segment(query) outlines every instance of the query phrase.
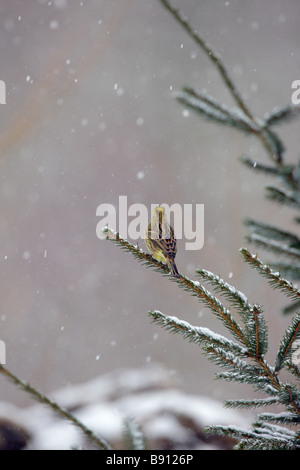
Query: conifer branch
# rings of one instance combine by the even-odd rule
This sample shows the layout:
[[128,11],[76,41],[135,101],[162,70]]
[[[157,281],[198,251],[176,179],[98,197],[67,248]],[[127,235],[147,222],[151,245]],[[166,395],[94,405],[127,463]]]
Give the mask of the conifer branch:
[[[260,121],[256,119],[246,104],[236,87],[219,55],[206,42],[180,13],[168,0],[159,0],[166,10],[168,10],[177,22],[198,45],[217,69],[228,90],[237,104],[241,114],[236,121],[235,126],[240,128],[245,131],[255,132],[262,143],[271,159],[275,162],[278,167],[282,167],[282,156],[284,149],[279,137],[268,127],[264,121]],[[215,120],[219,120],[219,122],[226,123],[226,120],[222,119],[221,113],[210,114],[212,108],[204,110],[202,106],[202,112],[208,117]],[[247,118],[251,125],[247,128],[244,118]],[[227,116],[227,125],[232,120]],[[183,104],[188,105],[185,99]],[[222,105],[217,104],[220,109]],[[197,109],[200,111],[201,106]]]
[[252,357],[259,361],[266,352],[268,347],[267,334],[267,329],[263,314],[259,306],[255,305],[245,316],[245,322],[247,343]]
[[171,5],[171,3],[167,0],[159,0],[162,4],[172,15],[175,19],[183,28],[188,34],[196,43],[213,63],[217,68],[229,91],[241,110],[252,120],[252,116],[240,94],[236,88],[226,68],[221,59],[214,51],[198,33],[191,26],[186,19],[182,17],[179,11]]
[[256,233],[251,233],[245,238],[248,242],[264,249],[280,255],[289,257],[293,259],[300,261],[300,249],[295,248],[274,240],[268,238]]
[[[225,405],[233,407],[247,408],[275,404],[285,405],[288,411],[300,417],[300,398],[299,393],[292,384],[283,383],[279,380],[278,373],[289,361],[293,350],[292,346],[299,333],[299,322],[297,316],[281,342],[276,361],[276,367],[272,367],[263,359],[268,347],[267,334],[267,327],[261,307],[249,303],[245,295],[219,277],[206,270],[197,270],[198,275],[220,293],[225,296],[240,313],[244,323],[244,329],[238,324],[229,311],[216,297],[197,281],[193,281],[182,274],[177,278],[168,278],[198,298],[216,315],[233,335],[238,342],[215,333],[207,328],[194,326],[173,316],[168,316],[157,310],[148,313],[154,322],[171,332],[180,334],[191,342],[199,344],[210,360],[217,364],[225,370],[216,374],[217,378],[229,381],[250,384],[257,390],[268,395],[268,398],[256,400],[228,401]],[[241,249],[244,259],[266,277],[273,286],[280,289],[287,295],[299,301],[300,293],[294,286],[264,264],[247,250]],[[107,232],[117,245],[134,255],[134,257],[166,275],[168,269],[140,249],[131,244],[106,228]],[[249,435],[247,430],[244,436],[239,433],[240,446],[257,446],[257,434],[261,432],[255,428],[255,433],[252,429]],[[276,439],[269,436],[264,438],[266,448],[276,446],[286,448],[284,438]],[[291,363],[290,368],[295,375],[297,370],[297,366]],[[224,433],[232,433],[228,428],[218,428]]]
[[259,415],[258,416],[258,421],[264,421],[276,423],[280,424],[293,425],[299,425],[300,423],[300,416],[297,414],[289,412],[283,412],[279,413],[263,413]]
[[233,400],[226,400],[223,405],[227,408],[236,408],[247,409],[261,407],[271,406],[276,404],[280,404],[278,397],[274,396],[276,397],[270,397],[262,399],[242,400],[243,399]]
[[281,171],[282,170],[277,167],[269,166],[256,161],[257,160],[253,160],[246,156],[242,156],[240,159],[243,164],[244,164],[255,171],[275,176],[279,176],[281,175]]
[[175,93],[175,96],[181,96],[187,100],[190,99],[192,104],[194,103],[195,107],[205,104],[210,108],[224,115],[224,119],[228,119],[230,121],[236,121],[238,122],[231,125],[237,125],[238,128],[239,122],[241,128],[251,133],[259,132],[260,129],[258,125],[251,120],[249,118],[245,113],[238,108],[234,109],[230,108],[224,104],[220,103],[213,97],[209,95],[194,88],[187,86],[183,88],[182,93]]
[[300,393],[293,384],[285,383],[281,388],[279,392],[279,395],[283,404],[284,404],[290,409],[296,412],[296,413],[300,415]]
[[242,357],[248,357],[247,349],[243,347],[222,335],[212,332],[209,328],[194,326],[185,321],[179,319],[173,316],[168,316],[157,310],[147,312],[154,322],[172,333],[177,333],[182,335],[183,337],[196,344],[205,345],[209,346],[214,345],[228,352],[234,351],[237,356]]
[[300,370],[297,365],[291,362],[292,361],[287,361],[285,364],[286,368],[299,380],[300,380]]
[[240,251],[245,261],[253,267],[257,269],[260,274],[268,280],[269,284],[276,288],[280,289],[284,294],[296,301],[300,300],[300,292],[292,283],[281,277],[279,272],[274,272],[271,268],[260,261],[257,256],[252,254],[246,249],[242,248]]
[[176,282],[180,287],[189,292],[203,302],[213,313],[219,317],[226,326],[239,341],[243,344],[245,340],[243,332],[240,326],[233,317],[228,309],[224,307],[222,303],[197,281],[194,281],[181,274],[176,278],[169,275],[169,268],[164,264],[156,260],[153,256],[146,253],[138,247],[133,245],[129,242],[121,237],[111,229],[108,227],[104,227],[103,231],[107,239],[112,241],[126,251],[130,253],[140,262],[146,265],[146,267],[151,267],[158,271],[164,275],[167,275],[172,282]]
[[7,377],[11,381],[22,390],[28,394],[34,399],[43,404],[47,406],[55,413],[59,416],[65,419],[77,427],[86,436],[89,441],[97,446],[97,448],[104,450],[111,450],[111,448],[107,442],[102,438],[96,435],[73,415],[42,393],[28,383],[23,381],[14,374],[4,366],[0,364],[0,373]]
[[255,220],[249,218],[244,221],[245,225],[249,227],[251,231],[257,234],[267,238],[272,238],[272,239],[281,241],[285,243],[290,247],[300,247],[300,238],[296,235],[290,233],[285,230],[283,230],[265,223],[255,221]]
[[253,369],[224,372],[219,372],[215,375],[217,379],[221,379],[225,381],[251,385],[255,390],[265,393],[274,397],[278,396],[277,383],[276,387],[271,383],[275,381],[271,374],[269,376],[265,376],[262,369],[254,368]]
[[[166,329],[172,333],[178,333],[192,342],[201,345],[204,353],[208,355],[209,359],[216,363],[222,367],[230,370],[227,372],[217,372],[216,377],[224,380],[250,384],[256,389],[272,396],[271,398],[260,400],[227,402],[229,406],[243,407],[264,406],[272,404],[284,404],[292,407],[296,413],[300,414],[300,403],[297,402],[298,399],[292,387],[287,388],[287,384],[282,384],[277,377],[277,372],[265,362],[257,345],[263,343],[262,338],[257,337],[261,334],[262,328],[258,321],[254,322],[254,330],[260,332],[255,334],[256,340],[255,348],[244,348],[225,337],[215,333],[206,328],[192,326],[187,322],[172,316],[168,316],[156,310],[148,313],[154,322]],[[251,358],[254,362],[254,366],[244,361],[243,358]],[[294,393],[287,393],[287,390],[292,390]]]
[[102,228],[103,235],[106,239],[111,241],[117,245],[123,250],[132,254],[134,258],[147,267],[152,267],[156,271],[160,272],[162,274],[169,275],[169,268],[164,264],[154,258],[151,254],[147,253],[141,249],[140,249],[138,245],[135,246],[126,240],[120,237],[118,233],[106,226]]
[[236,128],[248,134],[260,132],[258,126],[251,121],[249,119],[244,113],[237,109],[231,109],[224,105],[216,101],[213,97],[188,87],[185,87],[182,92],[175,93],[176,98],[180,103],[204,116],[208,120],[214,121],[220,124],[228,125],[228,126]]
[[291,358],[291,356],[294,351],[293,349],[294,343],[297,339],[300,339],[300,312],[293,318],[292,323],[286,331],[281,341],[275,362],[275,372],[277,372],[281,369],[284,362],[285,361]]
[[279,189],[275,187],[271,186],[270,186],[266,188],[267,192],[267,198],[279,204],[288,206],[293,208],[300,209],[300,195],[294,191],[290,191],[283,189]]
[[185,276],[181,276],[177,281],[181,287],[195,295],[216,315],[239,341],[243,344],[245,344],[244,334],[240,326],[231,314],[229,309],[223,306],[223,304],[197,281],[193,281]]
[[142,450],[146,450],[146,442],[145,437],[139,425],[135,421],[132,417],[127,417],[124,421],[123,435],[123,439],[125,450],[136,450],[140,451]]
[[285,262],[271,262],[273,263],[268,263],[273,269],[279,271],[281,274],[290,279],[296,280],[300,280],[300,265],[298,264],[293,263],[293,264]]
[[247,362],[240,359],[232,352],[218,346],[212,344],[210,345],[205,345],[203,348],[204,352],[209,358],[213,362],[219,365],[223,368],[231,370],[228,372],[221,372],[216,374],[217,378],[222,378],[226,380],[230,380],[237,381],[244,383],[257,383],[257,381],[262,380],[265,384],[268,379],[264,377],[260,377],[261,370],[248,364]]
[[282,142],[277,134],[268,128],[261,127],[260,133],[258,135],[261,141],[268,153],[276,164],[281,170],[284,168],[283,160],[283,156],[285,148]]
[[217,292],[222,294],[240,310],[243,314],[247,311],[251,311],[253,307],[248,301],[247,297],[241,292],[227,282],[222,279],[211,272],[203,269],[197,269],[196,272],[201,278],[203,281],[207,281],[212,288]]
[[282,312],[284,315],[288,315],[295,312],[296,311],[300,309],[300,301],[296,301],[298,302],[294,302],[287,306],[283,307]]
[[[296,280],[300,280],[300,262],[299,258],[300,252],[300,240],[298,236],[294,234],[270,225],[252,220],[253,219],[248,219],[244,222],[251,230],[250,234],[246,237],[248,241],[256,246],[261,247],[275,254],[289,258],[293,261],[291,262],[274,262],[268,263],[271,268],[280,272],[281,276],[283,275],[291,279]],[[292,313],[300,307],[300,298],[287,307],[282,310],[284,314]],[[299,262],[295,262],[298,258]]]
[[[200,300],[223,322],[226,327],[241,344],[235,342],[206,328],[193,326],[188,323],[177,318],[168,316],[156,310],[149,313],[153,321],[173,333],[178,333],[190,341],[201,345],[204,351],[212,361],[230,370],[226,372],[217,373],[217,378],[251,384],[257,389],[269,394],[278,401],[294,408],[295,412],[300,413],[300,407],[297,403],[297,397],[292,387],[281,384],[274,369],[264,360],[264,355],[267,350],[267,327],[260,307],[256,305],[251,305],[243,294],[214,274],[204,270],[197,270],[198,274],[212,285],[217,290],[227,296],[231,303],[240,308],[245,326],[245,330],[238,324],[229,311],[220,301],[197,281],[193,281],[182,274],[177,278],[169,276],[169,279],[175,282]],[[246,261],[259,270],[270,282],[289,296],[299,299],[300,293],[294,286],[261,262],[257,257],[252,255],[248,250],[242,249],[242,253]],[[134,257],[166,275],[168,271],[163,264],[158,262],[154,258],[115,234],[111,239],[122,248],[134,255]],[[281,352],[282,362],[290,357],[290,345],[297,335],[291,335],[282,343]],[[242,359],[247,358],[254,361],[253,366]],[[113,233],[110,229],[106,228],[109,234]]]
[[264,125],[265,127],[269,127],[274,125],[278,125],[291,121],[291,120],[299,117],[300,115],[300,105],[289,104],[288,105],[280,108],[276,108],[270,113],[265,114],[263,118]]
[[284,429],[276,425],[269,426],[265,423],[257,424],[251,430],[247,430],[234,426],[211,426],[207,428],[208,432],[220,435],[228,435],[240,441],[236,446],[236,449],[241,450],[295,450],[300,448],[300,443],[296,445],[297,439],[297,435],[296,433],[285,428]]

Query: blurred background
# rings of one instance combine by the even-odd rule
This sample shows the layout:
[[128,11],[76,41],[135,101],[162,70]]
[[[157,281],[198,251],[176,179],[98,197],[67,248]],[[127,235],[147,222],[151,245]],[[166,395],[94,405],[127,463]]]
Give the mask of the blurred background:
[[[101,202],[118,206],[119,195],[127,195],[128,204],[142,203],[149,207],[154,203],[205,204],[205,246],[200,251],[184,251],[184,239],[178,242],[177,267],[187,276],[196,279],[195,268],[201,267],[212,271],[242,290],[251,301],[263,304],[270,331],[270,348],[268,359],[272,360],[283,331],[290,321],[279,312],[286,301],[241,260],[238,249],[245,245],[243,219],[249,217],[289,227],[293,215],[264,199],[264,187],[269,181],[244,167],[237,159],[244,154],[267,164],[269,159],[258,143],[231,129],[216,126],[187,111],[173,97],[186,84],[205,91],[231,106],[232,101],[215,68],[157,0],[10,0],[0,0],[0,47],[1,79],[6,82],[7,105],[0,105],[1,147],[0,194],[0,339],[5,341],[7,367],[46,393],[64,387],[85,382],[108,372],[126,368],[141,368],[157,363],[173,371],[183,391],[214,397],[219,400],[252,397],[251,388],[214,381],[216,369],[202,354],[200,349],[152,324],[146,313],[152,308],[222,333],[222,326],[196,299],[109,242],[98,239],[96,209]],[[237,86],[253,113],[259,116],[291,101],[291,83],[300,77],[299,23],[300,3],[296,0],[268,0],[262,1],[173,0],[202,36],[221,56]],[[287,148],[287,159],[294,162],[299,156],[299,124],[294,122],[279,131]],[[0,398],[23,407],[32,400],[0,376]]]

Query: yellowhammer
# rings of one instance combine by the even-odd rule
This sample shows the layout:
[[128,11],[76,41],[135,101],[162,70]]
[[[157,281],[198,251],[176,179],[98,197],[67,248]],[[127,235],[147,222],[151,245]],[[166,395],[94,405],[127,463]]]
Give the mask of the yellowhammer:
[[180,276],[175,263],[175,258],[177,250],[177,242],[174,234],[174,230],[172,226],[170,226],[163,207],[157,206],[154,210],[154,214],[145,232],[145,243],[148,249],[158,261],[165,262],[167,263],[170,269],[171,273],[174,277],[180,277]]

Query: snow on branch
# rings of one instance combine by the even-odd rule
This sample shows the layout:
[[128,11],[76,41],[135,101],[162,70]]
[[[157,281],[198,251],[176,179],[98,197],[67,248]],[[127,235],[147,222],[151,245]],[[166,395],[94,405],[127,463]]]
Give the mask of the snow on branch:
[[253,255],[247,249],[243,248],[240,251],[245,261],[253,267],[257,269],[260,274],[267,279],[270,285],[275,288],[279,289],[286,295],[296,301],[300,299],[300,291],[290,282],[282,277],[281,277],[280,273],[273,270],[267,265],[260,261],[257,255]]

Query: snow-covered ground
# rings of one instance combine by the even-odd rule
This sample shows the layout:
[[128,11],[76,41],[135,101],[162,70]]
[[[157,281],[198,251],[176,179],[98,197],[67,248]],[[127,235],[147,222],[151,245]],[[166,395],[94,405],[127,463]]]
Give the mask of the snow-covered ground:
[[[51,398],[74,415],[96,434],[107,440],[114,449],[124,448],[123,440],[124,420],[130,416],[141,427],[147,439],[148,449],[231,449],[232,440],[204,434],[205,426],[216,424],[227,424],[249,427],[243,416],[236,411],[225,409],[222,404],[214,399],[184,392],[176,385],[171,372],[157,365],[153,365],[143,369],[131,369],[115,371],[84,384],[69,386],[52,394]],[[5,402],[0,402],[0,449],[21,448],[37,450],[83,448],[90,448],[90,445],[79,430],[40,403],[21,409]]]

